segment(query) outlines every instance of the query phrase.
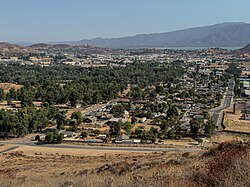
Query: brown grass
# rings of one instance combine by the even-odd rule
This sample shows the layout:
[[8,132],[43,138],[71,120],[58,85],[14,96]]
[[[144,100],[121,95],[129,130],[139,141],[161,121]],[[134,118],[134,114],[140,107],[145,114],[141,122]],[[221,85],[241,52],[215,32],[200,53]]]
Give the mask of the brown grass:
[[0,88],[2,88],[6,93],[9,92],[10,89],[13,89],[18,90],[22,88],[24,86],[22,85],[15,84],[9,83],[0,83]]
[[234,142],[224,143],[220,144],[217,148],[212,149],[203,156],[210,157],[209,161],[205,163],[205,165],[197,170],[194,175],[194,179],[199,186],[216,186],[220,187],[235,186],[250,186],[250,156],[249,158],[250,143]]
[[224,124],[226,128],[226,130],[240,131],[245,132],[250,132],[250,121],[244,119],[244,112],[245,104],[236,104],[236,110],[235,114],[231,112],[233,112],[233,106],[232,106],[228,109],[227,110],[228,113],[226,113],[225,118]]
[[208,186],[250,186],[249,180],[250,162],[249,155],[250,143],[231,142],[221,144],[217,147],[212,149],[204,154],[187,152],[188,153],[178,153],[174,152],[164,153],[133,153],[111,154],[79,156],[43,153],[29,153],[14,151],[0,155],[0,186],[23,186],[27,187],[32,186],[41,186],[45,187],[49,186],[68,187],[86,187],[90,186],[97,187],[115,186],[126,187],[145,187],[149,186],[156,187],[169,187],[181,186],[185,187]]

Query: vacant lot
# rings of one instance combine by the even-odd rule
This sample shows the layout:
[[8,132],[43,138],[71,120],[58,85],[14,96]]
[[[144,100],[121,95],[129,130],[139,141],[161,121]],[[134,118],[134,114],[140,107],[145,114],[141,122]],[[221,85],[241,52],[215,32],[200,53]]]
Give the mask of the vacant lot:
[[9,92],[10,89],[13,89],[18,90],[22,88],[24,86],[22,85],[15,84],[9,83],[0,83],[0,88],[2,88],[5,92]]
[[[250,120],[244,120],[244,115],[243,110],[245,105],[243,104],[237,104],[236,106],[236,110],[235,114],[231,113],[226,113],[225,117],[225,121],[224,124],[226,128],[226,130],[240,131],[245,132],[250,132]],[[234,111],[233,110],[232,107],[230,111]]]

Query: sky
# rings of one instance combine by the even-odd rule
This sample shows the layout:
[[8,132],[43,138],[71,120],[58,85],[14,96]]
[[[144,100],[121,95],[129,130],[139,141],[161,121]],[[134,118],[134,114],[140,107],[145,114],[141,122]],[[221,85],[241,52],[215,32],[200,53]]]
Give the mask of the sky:
[[0,40],[5,42],[14,41],[45,42],[54,41],[74,41],[84,39],[89,39],[98,37],[109,38],[115,37],[130,36],[138,34],[155,33],[165,32],[199,26],[203,26],[226,22],[243,22],[250,23],[250,0],[0,0]]

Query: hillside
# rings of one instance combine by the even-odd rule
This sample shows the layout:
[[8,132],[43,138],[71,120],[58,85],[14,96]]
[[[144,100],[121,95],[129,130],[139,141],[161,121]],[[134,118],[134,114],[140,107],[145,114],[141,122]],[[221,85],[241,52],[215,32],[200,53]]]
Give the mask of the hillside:
[[[61,44],[49,45],[51,44],[41,43],[35,44],[28,46],[23,46],[14,44],[6,43],[0,43],[0,54],[2,53],[7,55],[8,56],[13,56],[25,54],[30,53],[44,52],[53,53],[73,53],[77,55],[96,54],[105,54],[110,52],[111,50],[107,48],[94,47],[87,45],[77,45]],[[119,49],[114,51],[119,52]]]
[[87,44],[95,46],[106,47],[113,47],[117,48],[130,47],[233,47],[244,46],[250,43],[250,24],[244,23],[222,23],[214,25],[211,26],[199,27],[176,31],[163,33],[143,34],[133,36],[118,38],[97,38],[89,40],[82,40],[74,43],[70,42],[72,44],[78,45]]
[[34,44],[29,46],[30,48],[35,49],[49,49],[47,48],[51,47],[51,45],[43,43],[37,43],[39,44]]
[[0,42],[0,53],[4,53],[9,55],[12,56],[10,55],[25,54],[30,52],[34,52],[33,51],[31,48],[18,45],[6,43],[2,42],[1,44]]
[[249,54],[250,56],[250,44],[249,44],[244,47],[238,50],[235,51],[239,54]]
[[[1,166],[0,173],[0,181],[2,187],[33,186],[84,187],[93,186],[98,187],[113,186],[119,186],[123,187],[128,186],[140,187],[181,186],[185,187],[212,186],[218,187],[229,186],[249,186],[250,176],[249,172],[250,166],[249,153],[250,147],[250,143],[233,142],[229,143],[223,143],[214,148],[204,153],[178,152],[157,152],[151,153],[129,152],[117,152],[113,151],[109,152],[92,150],[85,150],[79,151],[67,149],[61,150],[54,148],[15,147],[15,150],[0,154],[0,162]],[[1,145],[0,152],[9,148],[7,145]]]

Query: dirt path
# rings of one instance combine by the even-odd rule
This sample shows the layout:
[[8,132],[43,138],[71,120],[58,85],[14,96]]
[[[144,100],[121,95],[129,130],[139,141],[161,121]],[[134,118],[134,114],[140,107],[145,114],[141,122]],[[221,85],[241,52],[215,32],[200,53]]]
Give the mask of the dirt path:
[[7,152],[12,151],[20,147],[18,146],[14,146],[9,148],[8,148],[4,150],[0,151],[0,154],[6,153]]

